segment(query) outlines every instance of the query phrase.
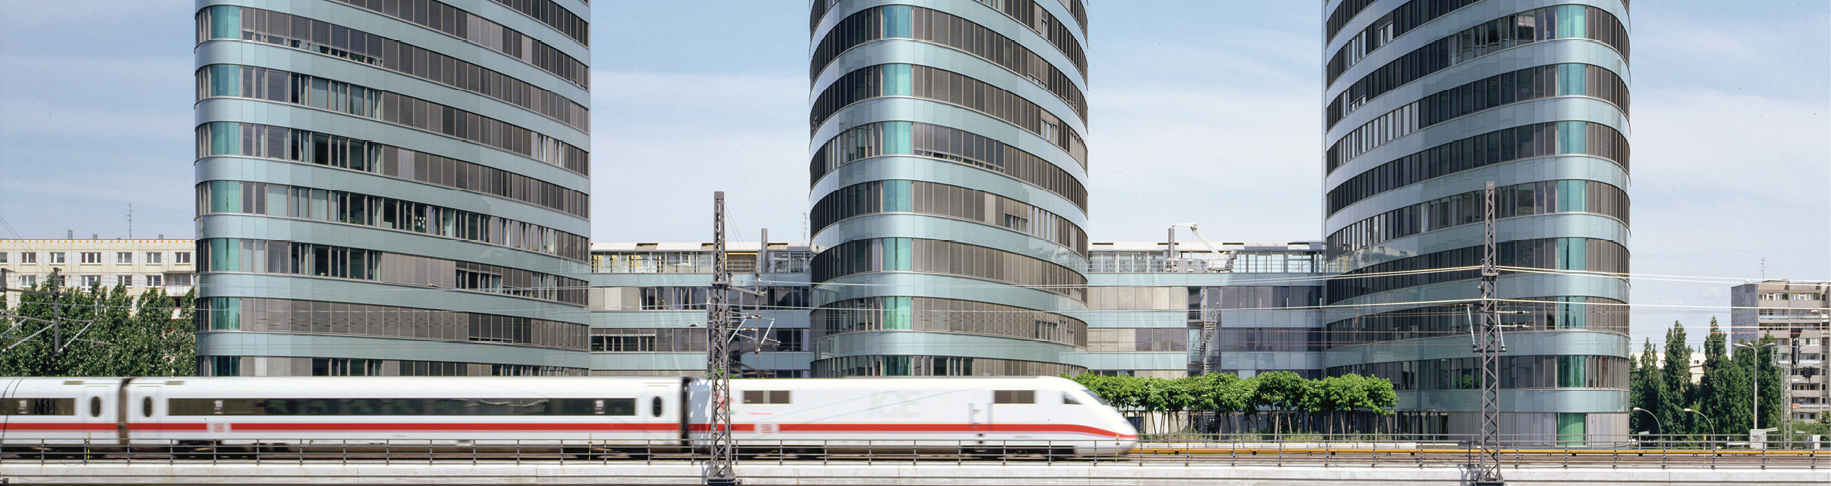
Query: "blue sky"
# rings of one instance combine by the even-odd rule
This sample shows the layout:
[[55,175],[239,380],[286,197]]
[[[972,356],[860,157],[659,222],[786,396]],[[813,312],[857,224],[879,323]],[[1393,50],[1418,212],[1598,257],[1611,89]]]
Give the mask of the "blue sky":
[[[1694,331],[1723,310],[1656,306],[1724,306],[1729,283],[1693,278],[1831,280],[1831,51],[1831,7],[1824,1],[1636,0],[1632,15],[1633,272],[1682,277],[1634,279],[1636,342],[1681,319]],[[1211,238],[1229,241],[1300,241],[1321,239],[1320,3],[1313,0],[1157,1],[1089,1],[1091,237],[1100,241],[1156,240],[1170,223],[1199,222]],[[758,228],[770,228],[774,240],[800,239],[806,198],[806,1],[793,0],[674,2],[600,0],[593,2],[593,239],[597,241],[697,241],[709,238],[711,190],[728,192],[732,237],[755,240]],[[56,238],[67,230],[109,238],[128,237],[128,204],[133,204],[133,237],[192,235],[192,1],[117,0],[72,2],[10,2],[0,21],[0,219],[0,237]]]

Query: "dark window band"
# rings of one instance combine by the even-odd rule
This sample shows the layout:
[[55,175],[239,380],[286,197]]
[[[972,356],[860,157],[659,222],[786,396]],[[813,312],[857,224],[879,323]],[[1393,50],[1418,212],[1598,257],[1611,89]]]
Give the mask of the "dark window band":
[[[986,6],[1032,26],[1033,17],[1040,13],[1046,14],[1046,10],[1042,9],[1040,5],[1030,0],[975,0]],[[814,0],[810,8],[810,35],[815,32],[828,11],[842,0]],[[1088,32],[1086,10],[1083,0],[1067,0],[1065,3],[1084,37]]]
[[385,145],[374,142],[277,126],[229,122],[211,122],[197,127],[197,158],[223,155],[267,158],[342,168],[495,196],[544,207],[583,218],[589,218],[589,195],[516,173],[450,158]]
[[462,289],[585,306],[587,282],[561,276],[501,266],[373,250],[287,241],[229,238],[197,239],[197,273],[220,272],[264,273],[338,278],[442,289]]
[[1368,102],[1392,90],[1450,67],[1496,52],[1520,45],[1559,39],[1592,39],[1616,49],[1625,60],[1629,57],[1629,42],[1626,29],[1617,17],[1604,10],[1580,5],[1565,5],[1532,10],[1490,21],[1448,36],[1421,47],[1370,72],[1343,91],[1326,107],[1325,116],[1329,127]]
[[[810,70],[810,82],[817,80],[820,73],[839,55],[858,45],[884,38],[912,38],[944,45],[970,53],[1007,69],[1050,91],[1070,106],[1085,124],[1087,105],[1084,94],[1068,77],[1040,56],[1001,34],[969,21],[942,12],[906,6],[888,6],[874,8],[858,12],[841,22],[823,38],[814,52]],[[1085,80],[1085,60],[1078,62]]]
[[810,315],[810,326],[814,338],[844,333],[892,330],[950,332],[1044,341],[1083,347],[1087,345],[1087,326],[1083,321],[1058,314],[1011,306],[973,301],[920,297],[868,297],[837,301],[813,310]]
[[179,416],[235,415],[294,416],[413,416],[436,415],[459,416],[636,416],[635,398],[596,399],[582,398],[450,398],[443,399],[411,398],[302,398],[298,399],[268,398],[181,399],[168,399],[168,415]]
[[[1365,274],[1378,274],[1476,266],[1482,261],[1482,246],[1471,246],[1410,257],[1360,268],[1337,276],[1326,283],[1326,295],[1330,305],[1366,295],[1419,286],[1477,278],[1480,272],[1476,269],[1368,277],[1356,277]],[[1629,253],[1621,244],[1608,240],[1585,238],[1542,238],[1538,239],[1504,241],[1497,244],[1497,265],[1502,266],[1624,274],[1628,272]]]
[[817,132],[827,119],[842,109],[860,101],[884,96],[909,96],[945,102],[975,110],[1033,133],[1059,147],[1085,167],[1087,155],[1082,137],[1071,128],[1065,126],[1050,112],[1018,95],[964,75],[926,66],[902,64],[883,64],[860,68],[839,78],[817,97],[810,114],[810,132]]
[[[353,303],[241,297],[208,297],[197,299],[195,327],[198,332],[233,330],[239,331],[392,337],[413,339],[506,344],[582,351],[587,349],[588,325],[510,316]],[[403,369],[402,376],[411,376]]]
[[[1329,323],[1325,326],[1325,341],[1330,348],[1389,341],[1448,336],[1468,336],[1470,313],[1468,305],[1454,304],[1408,309],[1355,317]],[[1621,301],[1599,297],[1566,296],[1523,299],[1536,302],[1499,302],[1502,325],[1508,326],[1508,332],[1563,330],[1588,330],[1628,335],[1629,329],[1627,309]]]
[[198,100],[213,97],[243,97],[318,108],[432,132],[503,150],[587,176],[590,162],[585,151],[545,134],[463,110],[399,94],[322,78],[272,69],[215,63],[197,71]]
[[[522,13],[547,25],[585,46],[589,46],[589,22],[551,0],[492,0],[497,3]],[[380,0],[365,0],[372,5]],[[582,3],[590,4],[588,0],[581,0]]]
[[1629,165],[1630,150],[1626,137],[1610,126],[1589,122],[1550,122],[1503,129],[1444,144],[1412,154],[1370,169],[1353,177],[1328,192],[1326,200],[1331,215],[1364,199],[1395,189],[1434,178],[1481,167],[1530,158],[1559,155],[1588,155],[1612,161],[1626,171]]
[[[709,342],[707,329],[701,328],[599,328],[591,330],[591,352],[706,352]],[[702,292],[708,288],[701,287]]]
[[[1386,212],[1343,227],[1328,237],[1328,258],[1350,253],[1388,241],[1426,232],[1482,222],[1484,209],[1481,191],[1473,191],[1436,199]],[[1496,187],[1496,218],[1567,212],[1579,212],[1606,215],[1628,223],[1630,201],[1625,191],[1608,183],[1580,180],[1555,180]]]
[[[1500,360],[1500,389],[1596,388],[1613,389],[1627,389],[1632,363],[1625,357],[1585,355],[1537,355],[1533,356],[1502,356]],[[1351,374],[1390,380],[1396,391],[1438,390],[1477,390],[1482,386],[1480,358],[1439,359],[1361,364],[1327,368],[1328,376]]]
[[[407,65],[418,55],[431,52],[424,49],[403,50],[396,47],[407,45],[380,36],[309,18],[259,9],[227,6],[213,6],[198,13],[198,44],[210,39],[233,38],[257,40],[254,36],[266,36],[259,41],[310,49],[370,64],[397,62]],[[407,19],[396,15],[391,16],[448,34],[519,60],[581,87],[589,88],[589,69],[582,63],[544,43],[481,17],[450,9],[454,14],[448,17]],[[399,65],[389,64],[388,69],[400,70]],[[428,55],[427,62],[440,62]],[[459,14],[475,21],[459,19]]]
[[1331,172],[1355,158],[1384,144],[1426,128],[1469,114],[1497,107],[1539,99],[1562,96],[1585,96],[1598,98],[1616,105],[1625,114],[1629,109],[1629,92],[1625,82],[1612,71],[1588,64],[1558,64],[1529,68],[1505,73],[1438,92],[1373,119],[1338,139],[1326,152],[1327,170]]
[[341,191],[255,182],[215,180],[197,184],[198,214],[258,214],[351,224],[419,233],[478,242],[566,258],[583,263],[589,261],[589,241],[585,237],[542,226],[479,213],[396,199]]
[[844,165],[866,158],[887,155],[910,155],[943,159],[1012,177],[1065,198],[1085,212],[1088,197],[1085,187],[1068,172],[1041,158],[991,138],[944,126],[915,122],[881,122],[858,126],[836,135],[817,149],[810,164],[810,184],[818,183],[821,178]]
[[[812,375],[818,378],[830,378],[856,376],[1019,376],[1023,377],[1075,375],[1086,372],[1086,368],[1067,364],[987,358],[944,356],[898,356],[868,355],[864,356],[843,356],[815,360],[810,364]],[[832,355],[832,349],[820,354],[817,347],[817,356]]]
[[[1345,25],[1366,8],[1378,0],[1342,0],[1325,21],[1327,33],[1325,39],[1325,44],[1330,43]],[[1451,0],[1455,1],[1480,1],[1478,0]]]
[[873,181],[845,187],[828,194],[815,204],[809,215],[812,232],[816,234],[831,224],[856,216],[889,212],[909,212],[953,217],[1007,229],[1053,242],[1070,249],[1083,256],[1087,255],[1087,239],[1084,231],[1065,218],[1020,201],[973,189],[927,182],[902,180],[898,181]]
[[[1327,80],[1332,83],[1341,73],[1368,55],[1419,26],[1482,0],[1412,0],[1373,21],[1333,55],[1327,65]],[[1348,0],[1338,7],[1352,7],[1352,12],[1339,20],[1332,16],[1329,23],[1329,36],[1325,43],[1332,43],[1341,28],[1374,0]],[[1345,8],[1337,8],[1338,13],[1344,12]]]
[[1085,301],[1086,278],[1074,270],[1049,261],[990,248],[948,241],[910,238],[882,238],[849,241],[820,252],[813,260],[813,281],[823,282],[854,274],[875,272],[904,271],[965,276],[1029,287],[1066,296],[1078,301]]

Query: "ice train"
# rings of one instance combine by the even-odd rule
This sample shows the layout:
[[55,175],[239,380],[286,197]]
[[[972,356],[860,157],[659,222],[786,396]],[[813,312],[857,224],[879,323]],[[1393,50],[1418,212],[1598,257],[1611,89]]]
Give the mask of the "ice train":
[[[578,447],[588,450],[653,450],[657,447],[690,447],[708,434],[712,403],[708,381],[689,377],[365,377],[0,378],[0,446],[174,448],[301,448],[410,442],[445,447]],[[1060,378],[920,378],[732,379],[732,431],[740,445],[757,448],[817,451],[913,449],[963,453],[1023,451],[1081,455],[1120,455],[1135,446],[1138,433],[1126,419],[1079,384]]]

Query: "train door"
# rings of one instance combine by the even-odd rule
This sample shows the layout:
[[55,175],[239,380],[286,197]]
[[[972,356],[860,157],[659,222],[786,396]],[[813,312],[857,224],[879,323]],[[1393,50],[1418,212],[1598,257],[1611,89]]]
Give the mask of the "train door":
[[165,411],[160,410],[165,403],[162,399],[162,382],[154,382],[142,380],[123,387],[121,409],[126,437],[130,438],[133,444],[159,443],[166,438],[168,429],[157,425],[164,422]]
[[674,402],[680,398],[680,386],[670,383],[651,383],[646,386],[646,392],[637,405],[636,422],[647,426],[640,427],[641,432],[640,437],[646,441],[651,442],[674,439],[677,434],[675,426],[678,422],[673,416],[678,408]]
[[117,399],[116,395],[119,389],[119,380],[103,381],[86,381],[77,398],[76,409],[77,421],[82,424],[83,438],[93,444],[114,443],[118,436],[113,404]]

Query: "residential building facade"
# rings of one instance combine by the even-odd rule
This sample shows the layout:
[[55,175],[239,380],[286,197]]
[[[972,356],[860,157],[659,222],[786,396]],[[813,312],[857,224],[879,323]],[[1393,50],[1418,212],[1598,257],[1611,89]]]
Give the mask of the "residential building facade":
[[1774,337],[1777,346],[1775,357],[1787,374],[1788,408],[1793,418],[1801,420],[1817,420],[1831,411],[1831,387],[1827,387],[1826,365],[1827,339],[1831,339],[1831,282],[1793,282],[1782,280],[1769,280],[1738,285],[1731,288],[1731,342],[1757,341],[1764,336]]
[[1086,309],[1087,102],[1086,15],[1080,0],[815,0],[810,4],[810,204],[812,306],[810,327],[814,376],[1052,375],[1083,370],[1063,357],[1086,348],[1087,323],[1072,314]]
[[[1330,374],[1354,373],[1391,379],[1399,389],[1398,427],[1421,433],[1478,434],[1482,408],[1478,362],[1469,345],[1470,303],[1479,298],[1477,268],[1484,259],[1484,221],[1492,216],[1507,353],[1501,358],[1500,433],[1523,440],[1572,442],[1627,433],[1628,322],[1626,318],[1629,219],[1628,6],[1623,0],[1330,0],[1325,2],[1324,228],[1331,274],[1325,293],[1325,367]],[[1485,186],[1495,187],[1493,213],[1486,213]]]
[[[130,296],[136,297],[147,292],[160,292],[170,296],[182,296],[192,290],[194,260],[192,239],[161,239],[0,239],[0,270],[5,270],[4,286],[8,288],[31,288],[50,282],[54,272],[62,278],[64,287],[124,287]],[[17,305],[17,298],[9,298],[9,306]]]
[[589,7],[580,0],[199,0],[196,15],[198,340],[199,371],[208,376],[370,375],[567,375],[587,372],[589,343],[585,292],[589,252]]

